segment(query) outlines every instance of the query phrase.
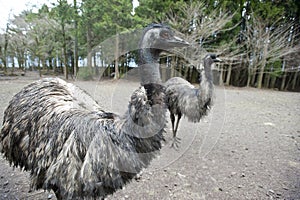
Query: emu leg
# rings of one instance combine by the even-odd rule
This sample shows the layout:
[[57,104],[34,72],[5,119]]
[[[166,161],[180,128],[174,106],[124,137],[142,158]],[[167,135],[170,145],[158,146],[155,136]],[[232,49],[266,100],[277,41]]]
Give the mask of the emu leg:
[[180,113],[179,112],[178,116],[175,128],[175,133],[174,137],[176,137],[178,127],[180,119],[181,119],[182,114]]
[[175,115],[172,113],[170,113],[170,117],[172,125],[172,129],[173,137],[175,137],[173,136],[177,134],[175,132],[174,129]]
[[173,147],[177,149],[179,147],[180,141],[181,139],[176,136],[179,122],[181,118],[182,115],[181,114],[180,112],[178,115],[177,121],[175,126],[175,130],[174,127],[175,117],[173,113],[173,116],[174,118],[172,122],[172,116],[171,119],[172,123],[173,137],[173,141],[171,147]]

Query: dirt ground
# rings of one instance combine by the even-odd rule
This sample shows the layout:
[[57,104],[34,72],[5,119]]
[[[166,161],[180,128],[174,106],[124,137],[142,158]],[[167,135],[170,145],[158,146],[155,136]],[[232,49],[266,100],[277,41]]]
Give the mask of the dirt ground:
[[[197,124],[189,123],[185,118],[181,122],[178,135],[182,140],[179,150],[170,149],[170,139],[171,135],[170,124],[168,124],[165,143],[161,153],[141,175],[138,179],[133,181],[106,199],[227,199],[300,199],[300,94],[296,93],[267,90],[261,90],[250,88],[226,88],[218,86],[216,90],[216,96],[215,105],[209,115]],[[121,114],[125,112],[131,93],[139,86],[138,82],[123,79],[119,81],[70,81],[88,91],[106,109]],[[0,199],[56,199],[52,192],[44,191],[29,191],[30,178],[28,173],[11,167],[7,161],[0,155]],[[33,76],[25,77],[0,78],[0,120],[2,124],[4,110],[12,96],[27,84],[37,79]]]

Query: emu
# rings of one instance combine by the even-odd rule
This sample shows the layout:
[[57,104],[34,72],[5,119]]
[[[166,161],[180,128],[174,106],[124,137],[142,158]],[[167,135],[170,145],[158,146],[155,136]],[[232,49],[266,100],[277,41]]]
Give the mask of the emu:
[[[212,63],[222,61],[214,54],[209,54],[203,59],[204,63],[204,69],[201,74],[200,79],[200,83],[199,88],[196,88],[191,84],[187,81],[179,77],[174,77],[170,79],[164,84],[166,88],[167,105],[170,113],[170,117],[172,125],[173,141],[171,146],[177,148],[180,142],[180,138],[176,136],[179,122],[183,114],[188,118],[188,121],[194,122],[199,122],[201,118],[207,114],[213,102],[213,92],[214,90],[212,73],[211,68]],[[177,115],[177,121],[175,125],[175,115]]]
[[5,111],[3,125],[0,136],[0,150],[11,165],[30,171],[31,177],[31,189],[52,189],[58,199],[103,198],[121,188],[143,169],[149,165],[151,160],[158,154],[162,146],[163,137],[166,121],[166,111],[165,96],[163,86],[159,84],[160,76],[156,69],[158,62],[157,58],[162,50],[177,47],[187,46],[186,42],[174,36],[173,31],[167,26],[157,24],[146,27],[139,44],[140,49],[139,53],[141,66],[141,86],[132,93],[126,113],[122,116],[102,110],[97,102],[85,92],[79,88],[58,78],[45,78],[29,84],[13,97]]

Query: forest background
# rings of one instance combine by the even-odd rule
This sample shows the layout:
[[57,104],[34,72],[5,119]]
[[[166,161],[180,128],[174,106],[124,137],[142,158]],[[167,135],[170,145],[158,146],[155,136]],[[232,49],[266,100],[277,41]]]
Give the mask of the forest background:
[[242,87],[273,88],[284,90],[300,91],[300,1],[296,0],[247,0],[231,1],[205,0],[197,1],[189,0],[167,1],[153,0],[139,0],[137,6],[130,0],[75,0],[71,3],[66,0],[57,0],[50,6],[44,5],[36,12],[31,9],[24,10],[21,14],[12,17],[4,30],[0,34],[0,76],[26,75],[26,71],[38,71],[40,76],[45,75],[62,75],[67,78],[94,79],[99,76],[117,79],[126,75],[129,70],[136,67],[137,51],[127,43],[140,35],[139,31],[152,22],[165,23],[176,30],[192,45],[188,48],[164,54],[160,59],[163,80],[176,76],[181,76],[193,83],[198,81],[203,57],[208,52],[216,53],[222,58],[223,62],[217,65],[214,71],[216,84],[222,84]]

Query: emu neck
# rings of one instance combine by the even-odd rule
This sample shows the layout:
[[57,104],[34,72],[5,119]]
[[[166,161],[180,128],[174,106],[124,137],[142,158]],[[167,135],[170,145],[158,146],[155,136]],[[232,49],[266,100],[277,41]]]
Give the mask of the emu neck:
[[213,91],[213,77],[211,67],[212,62],[207,61],[209,60],[204,60],[204,69],[201,74],[201,77],[199,98],[201,98],[202,102],[206,102],[206,101],[211,99]]
[[160,84],[161,83],[161,79],[159,67],[159,55],[160,51],[157,49],[153,49],[147,48],[145,49],[140,49],[139,52],[139,65],[140,69],[141,85],[152,83]]
[[203,70],[204,74],[204,78],[205,77],[207,82],[211,84],[213,84],[213,78],[212,73],[211,66],[213,63],[213,62],[209,60],[205,60],[204,63],[204,72]]

